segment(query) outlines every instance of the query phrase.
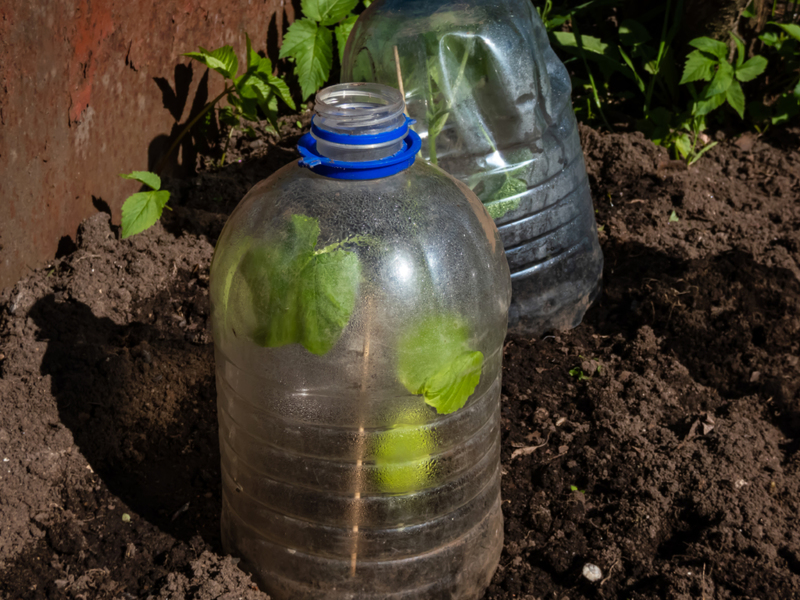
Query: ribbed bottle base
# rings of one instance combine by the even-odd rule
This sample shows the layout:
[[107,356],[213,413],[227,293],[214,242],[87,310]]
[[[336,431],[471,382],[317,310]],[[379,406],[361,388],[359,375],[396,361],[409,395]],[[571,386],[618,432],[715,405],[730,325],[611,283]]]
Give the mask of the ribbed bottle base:
[[498,492],[498,498],[484,518],[461,536],[445,546],[418,555],[391,560],[369,561],[357,560],[354,575],[351,557],[331,557],[307,554],[271,542],[240,520],[223,498],[222,539],[226,551],[243,559],[242,567],[251,572],[256,583],[276,600],[471,600],[479,598],[488,585],[499,561],[503,543],[503,519]]

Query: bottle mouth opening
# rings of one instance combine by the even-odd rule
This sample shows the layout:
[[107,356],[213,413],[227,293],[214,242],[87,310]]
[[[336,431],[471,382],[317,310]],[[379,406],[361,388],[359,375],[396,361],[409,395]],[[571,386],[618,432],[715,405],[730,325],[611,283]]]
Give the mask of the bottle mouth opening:
[[334,133],[353,135],[372,135],[391,131],[403,126],[405,119],[403,112],[405,108],[404,99],[398,90],[384,85],[372,83],[346,83],[332,86],[322,90],[316,95],[315,110],[317,117],[314,122],[322,129]]

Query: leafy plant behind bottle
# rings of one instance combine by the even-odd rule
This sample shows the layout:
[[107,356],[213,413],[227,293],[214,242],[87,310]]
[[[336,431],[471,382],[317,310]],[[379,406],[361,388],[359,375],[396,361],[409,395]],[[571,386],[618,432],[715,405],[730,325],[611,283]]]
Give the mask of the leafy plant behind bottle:
[[[728,104],[742,120],[752,106],[746,104],[744,91],[741,84],[752,81],[764,73],[768,62],[766,57],[755,54],[747,60],[743,41],[731,33],[735,48],[735,60],[728,60],[729,48],[724,42],[705,37],[696,38],[688,43],[693,49],[687,56],[680,78],[674,65],[680,62],[673,44],[682,22],[684,0],[671,1],[646,13],[642,18],[644,23],[661,16],[660,37],[654,40],[641,21],[624,20],[610,33],[604,28],[602,38],[581,34],[578,21],[592,19],[591,11],[608,4],[608,0],[592,0],[574,8],[563,18],[552,13],[552,4],[539,13],[545,18],[553,45],[559,51],[568,54],[564,64],[580,59],[584,69],[575,68],[581,75],[573,75],[573,87],[578,96],[576,111],[585,119],[594,118],[594,109],[609,128],[604,110],[622,100],[632,103],[641,98],[641,116],[635,125],[655,142],[668,149],[691,165],[715,145],[703,134],[707,127],[707,116]],[[582,104],[579,96],[586,93],[591,98]],[[570,27],[570,31],[558,31],[564,24]]]
[[[304,101],[314,94],[328,81],[333,63],[333,39],[335,35],[338,50],[339,60],[341,64],[346,42],[358,17],[353,12],[360,0],[301,0],[301,8],[303,17],[294,21],[289,27],[284,37],[279,56],[294,61],[294,71],[300,85]],[[365,0],[361,3],[366,7],[371,4],[371,0]]]
[[[223,92],[209,102],[204,107],[181,131],[157,166],[157,172],[196,123],[207,116],[223,98],[227,98],[229,105],[219,110],[219,120],[230,128],[220,165],[224,163],[228,143],[235,127],[242,127],[242,120],[258,122],[258,109],[262,111],[274,131],[277,127],[278,107],[279,99],[294,111],[296,107],[288,87],[282,79],[274,75],[271,61],[266,57],[261,57],[252,47],[250,39],[246,34],[246,52],[245,71],[238,76],[239,61],[232,47],[227,45],[212,51],[200,47],[199,51],[185,54],[223,76],[226,82]],[[151,191],[140,192],[127,198],[122,206],[122,239],[126,238],[148,229],[160,218],[169,198],[169,192],[160,190],[161,180],[157,174],[144,171],[135,171],[122,177],[136,180],[150,187]]]
[[780,23],[771,21],[766,24],[773,28],[757,37],[771,53],[772,58],[782,66],[781,73],[775,81],[771,82],[766,95],[778,96],[769,105],[763,100],[756,100],[748,104],[747,109],[754,117],[760,130],[772,125],[783,123],[800,116],[800,25],[792,23]]
[[[452,36],[442,39],[437,31],[431,31],[421,35],[426,51],[426,60],[424,66],[413,57],[409,61],[400,56],[403,85],[407,97],[414,99],[424,99],[428,159],[431,164],[438,165],[438,138],[449,123],[475,121],[491,150],[497,152],[497,147],[491,135],[483,126],[480,115],[473,114],[473,104],[465,101],[485,88],[491,66],[491,61],[482,44],[476,42],[477,35]],[[496,219],[519,206],[520,196],[528,187],[524,177],[532,162],[533,154],[529,149],[522,149],[506,157],[506,167],[489,173],[477,174],[467,183],[485,205],[490,215]],[[444,14],[439,18],[452,20],[453,16]]]

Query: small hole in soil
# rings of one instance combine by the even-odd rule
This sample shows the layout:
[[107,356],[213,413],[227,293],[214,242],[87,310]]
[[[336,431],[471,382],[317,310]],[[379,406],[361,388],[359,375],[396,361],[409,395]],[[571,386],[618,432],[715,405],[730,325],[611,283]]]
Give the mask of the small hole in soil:
[[759,325],[754,327],[752,331],[752,341],[754,345],[759,346],[763,346],[766,344],[767,338],[765,329],[763,325]]

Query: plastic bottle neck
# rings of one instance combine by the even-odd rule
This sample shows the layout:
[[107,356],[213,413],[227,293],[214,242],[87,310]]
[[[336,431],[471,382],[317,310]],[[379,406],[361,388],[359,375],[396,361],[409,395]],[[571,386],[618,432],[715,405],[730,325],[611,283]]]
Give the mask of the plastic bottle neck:
[[403,140],[407,134],[406,118],[403,112],[405,106],[403,97],[398,90],[382,85],[370,83],[347,83],[328,87],[317,94],[311,134],[316,141],[316,148],[319,155],[338,161],[355,162],[373,161],[392,156],[403,149]]

